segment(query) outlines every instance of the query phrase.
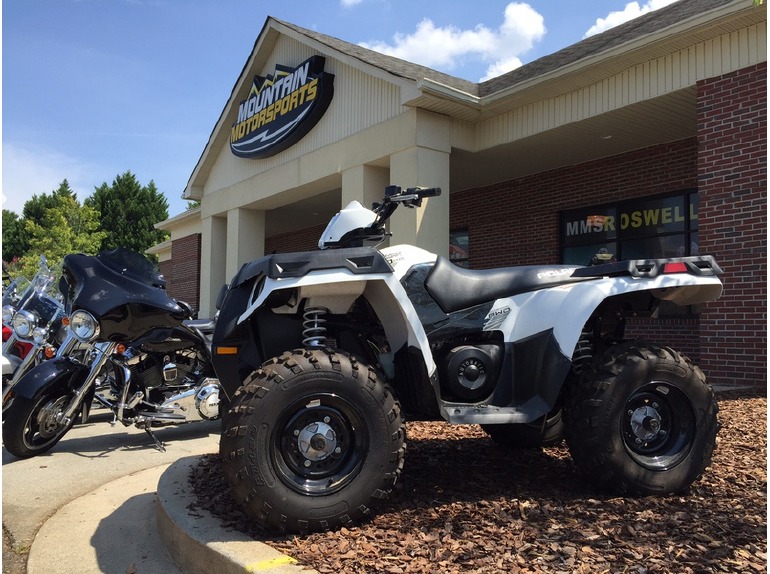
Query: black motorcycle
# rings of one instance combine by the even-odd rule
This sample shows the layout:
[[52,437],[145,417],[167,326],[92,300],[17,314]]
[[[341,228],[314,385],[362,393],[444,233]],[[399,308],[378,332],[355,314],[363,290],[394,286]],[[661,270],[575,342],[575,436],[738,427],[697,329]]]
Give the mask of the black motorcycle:
[[13,404],[3,415],[2,441],[10,453],[21,458],[34,456],[50,450],[70,429],[79,415],[86,421],[94,399],[115,413],[113,423],[145,429],[162,451],[164,447],[152,431],[153,427],[219,418],[219,384],[210,362],[210,339],[214,326],[214,320],[192,320],[192,309],[185,303],[172,299],[165,290],[165,282],[152,263],[141,255],[125,248],[93,255],[73,254],[65,257],[59,286],[69,321],[69,336],[82,344],[78,354],[62,354],[33,368],[13,388]]

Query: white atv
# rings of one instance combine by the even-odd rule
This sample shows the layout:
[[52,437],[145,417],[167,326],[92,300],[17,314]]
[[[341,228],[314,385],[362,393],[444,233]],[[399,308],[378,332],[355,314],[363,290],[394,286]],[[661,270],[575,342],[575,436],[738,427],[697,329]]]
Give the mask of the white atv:
[[319,242],[320,251],[269,255],[244,265],[235,276],[222,302],[214,339],[214,362],[229,408],[224,416],[220,450],[233,495],[253,518],[272,530],[306,532],[353,524],[369,517],[376,503],[390,492],[402,470],[405,450],[405,418],[479,424],[495,442],[508,446],[536,447],[566,439],[574,462],[589,479],[622,493],[663,494],[684,490],[709,465],[718,428],[717,404],[701,370],[678,351],[656,344],[624,340],[624,321],[627,316],[654,316],[661,301],[693,306],[721,296],[720,269],[711,256],[614,262],[591,267],[550,265],[481,270],[466,270],[412,245],[375,249],[387,234],[385,223],[399,205],[414,207],[441,190],[391,186],[371,211],[354,201],[331,220]]

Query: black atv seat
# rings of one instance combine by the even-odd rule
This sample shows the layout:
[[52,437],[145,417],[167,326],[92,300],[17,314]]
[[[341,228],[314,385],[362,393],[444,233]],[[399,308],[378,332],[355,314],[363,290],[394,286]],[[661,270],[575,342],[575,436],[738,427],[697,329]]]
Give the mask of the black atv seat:
[[426,279],[425,288],[446,314],[500,298],[563,284],[585,280],[586,278],[572,276],[575,269],[581,266],[559,265],[519,266],[505,268],[481,270],[471,270],[459,267],[442,257],[438,257],[435,265]]

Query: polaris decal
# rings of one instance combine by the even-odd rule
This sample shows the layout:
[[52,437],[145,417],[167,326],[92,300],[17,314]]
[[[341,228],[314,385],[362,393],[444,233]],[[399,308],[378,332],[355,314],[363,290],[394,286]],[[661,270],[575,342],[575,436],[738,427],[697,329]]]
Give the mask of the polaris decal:
[[255,76],[248,97],[239,104],[238,117],[231,130],[230,149],[235,156],[247,158],[260,158],[269,157],[294,145],[310,131],[325,113],[332,99],[334,75],[324,71],[325,57],[313,56],[295,68],[276,65],[274,74],[266,77]]
[[494,330],[500,327],[511,311],[510,307],[502,307],[504,308],[494,309],[489,312],[485,318],[485,322],[483,326],[484,331]]
[[572,275],[576,271],[577,267],[571,267],[562,269],[548,270],[541,272],[537,272],[537,279],[567,277]]

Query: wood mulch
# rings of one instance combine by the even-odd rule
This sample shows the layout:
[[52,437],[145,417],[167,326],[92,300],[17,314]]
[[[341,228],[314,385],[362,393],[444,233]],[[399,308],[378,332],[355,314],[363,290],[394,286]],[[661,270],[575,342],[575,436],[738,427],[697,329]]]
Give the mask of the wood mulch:
[[191,475],[191,484],[198,495],[198,504],[220,518],[224,527],[239,530],[291,556],[322,573],[546,573],[670,573],[767,572],[767,396],[743,391],[718,393],[721,427],[712,465],[685,495],[662,497],[618,497],[598,491],[581,480],[564,445],[535,451],[509,451],[495,445],[477,426],[453,426],[443,423],[408,423],[406,462],[402,478],[391,496],[371,521],[356,528],[298,536],[273,536],[252,524],[231,498],[217,455],[205,455]]

